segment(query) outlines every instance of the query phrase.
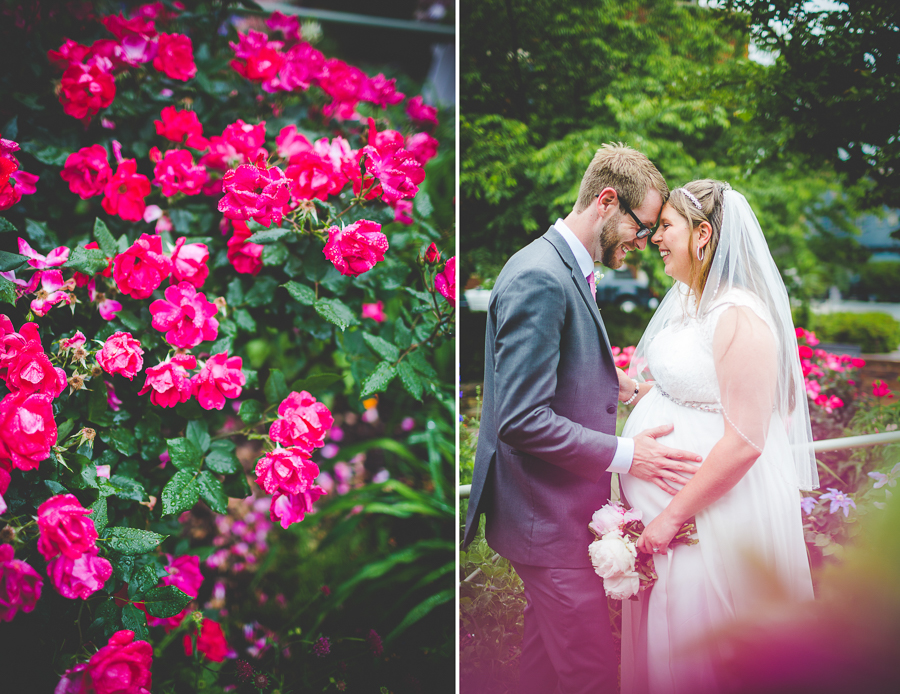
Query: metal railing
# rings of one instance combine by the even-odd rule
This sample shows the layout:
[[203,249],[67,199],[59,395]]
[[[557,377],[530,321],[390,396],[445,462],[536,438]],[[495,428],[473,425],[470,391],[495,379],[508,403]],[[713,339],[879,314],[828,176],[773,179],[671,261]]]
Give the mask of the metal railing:
[[286,15],[292,15],[324,22],[330,22],[361,25],[417,32],[438,34],[451,36],[455,34],[455,27],[449,25],[398,19],[319,9],[298,7],[281,3],[267,2],[264,7],[264,13],[278,11]]
[[[900,442],[900,430],[882,433],[813,441],[813,451],[817,453],[859,447],[865,447],[896,442]],[[460,499],[469,497],[471,490],[471,485],[459,485],[458,490],[458,495]]]

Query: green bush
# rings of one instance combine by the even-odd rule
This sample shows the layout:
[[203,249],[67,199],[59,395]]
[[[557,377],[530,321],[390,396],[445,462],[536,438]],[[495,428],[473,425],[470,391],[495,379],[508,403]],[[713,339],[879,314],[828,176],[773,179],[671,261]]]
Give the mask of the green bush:
[[890,315],[878,312],[857,313],[840,312],[815,315],[815,331],[818,338],[824,342],[859,344],[864,353],[883,353],[895,351],[900,343],[900,323]]
[[877,301],[892,302],[900,302],[900,263],[889,261],[882,261],[878,262],[870,262],[863,266],[859,281],[855,283],[851,289],[852,294],[864,299],[873,299]]

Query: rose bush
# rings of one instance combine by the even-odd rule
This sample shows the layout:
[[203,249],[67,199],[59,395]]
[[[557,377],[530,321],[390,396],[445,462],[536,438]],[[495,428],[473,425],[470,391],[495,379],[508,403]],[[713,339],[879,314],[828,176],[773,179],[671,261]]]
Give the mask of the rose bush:
[[[333,678],[391,686],[416,672],[440,678],[434,690],[452,690],[453,322],[455,304],[453,119],[413,93],[420,87],[406,77],[350,65],[312,45],[322,32],[287,15],[243,12],[239,3],[197,2],[111,3],[8,3],[0,6],[0,51],[28,64],[31,73],[0,76],[0,89],[17,97],[0,103],[0,621],[5,658],[42,662],[10,688],[76,693],[175,691],[249,686],[242,672],[300,690]],[[262,609],[261,590],[281,596],[276,613]]]

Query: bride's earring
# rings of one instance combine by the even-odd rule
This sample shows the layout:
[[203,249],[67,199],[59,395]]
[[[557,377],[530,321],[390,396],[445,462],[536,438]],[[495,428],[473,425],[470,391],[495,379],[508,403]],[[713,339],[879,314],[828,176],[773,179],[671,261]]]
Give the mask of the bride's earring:
[[697,251],[697,255],[698,261],[702,262],[704,258],[705,254],[704,247],[698,247]]

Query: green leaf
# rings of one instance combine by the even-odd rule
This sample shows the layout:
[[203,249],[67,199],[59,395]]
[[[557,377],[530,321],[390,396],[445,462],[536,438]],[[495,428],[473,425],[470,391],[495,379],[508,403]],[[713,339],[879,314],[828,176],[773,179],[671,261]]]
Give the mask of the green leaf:
[[0,216],[0,233],[10,232],[17,233],[17,228],[8,220]]
[[159,618],[173,617],[183,610],[194,598],[172,585],[166,585],[153,588],[145,593],[143,597],[144,605],[150,615]]
[[362,337],[366,344],[377,354],[387,361],[396,361],[399,357],[400,353],[396,346],[380,337],[367,333],[363,333]]
[[198,477],[198,481],[200,492],[200,496],[210,507],[215,512],[221,514],[227,513],[228,509],[228,498],[224,492],[221,482],[209,471],[203,470]]
[[122,626],[126,629],[134,632],[134,641],[149,641],[149,635],[145,613],[132,604],[128,604],[123,607],[122,614]]
[[438,374],[426,360],[421,351],[416,350],[408,354],[407,358],[412,367],[418,372],[424,376],[429,380],[433,381],[438,379]]
[[149,563],[142,567],[133,575],[130,588],[134,588],[137,593],[144,593],[157,585],[159,578],[157,569],[158,565],[154,563]]
[[111,597],[98,607],[95,613],[95,618],[88,629],[89,633],[94,632],[98,632],[102,635],[104,643],[112,634],[120,630],[119,611],[115,603],[115,599]]
[[9,280],[4,277],[0,277],[0,301],[14,305],[16,300],[15,286],[12,281]]
[[144,500],[147,496],[143,486],[135,480],[122,475],[113,475],[108,481],[115,489],[115,495],[120,498],[133,500],[139,502]]
[[455,598],[455,588],[449,588],[441,591],[430,596],[409,611],[399,625],[390,632],[385,639],[386,642],[390,642],[413,624],[421,619],[435,608],[440,605],[444,604]]
[[245,309],[238,309],[233,313],[233,318],[238,327],[245,332],[254,333],[257,331],[257,325],[251,314]]
[[317,312],[323,318],[339,327],[342,331],[353,325],[357,325],[359,321],[354,313],[344,303],[337,299],[319,299],[314,305]]
[[105,269],[108,264],[107,258],[103,250],[97,249],[87,249],[77,245],[70,253],[68,260],[64,263],[63,267],[71,268],[90,276]]
[[290,281],[281,286],[286,288],[291,296],[297,301],[304,305],[311,306],[315,304],[316,300],[316,295],[314,290],[307,286],[294,281]]
[[106,257],[114,257],[118,251],[118,246],[116,241],[109,230],[105,222],[99,218],[95,218],[94,229],[93,227],[94,237]]
[[343,376],[339,374],[329,373],[314,374],[304,379],[300,379],[294,382],[290,388],[294,391],[306,391],[314,394],[314,393],[343,380]]
[[384,391],[390,382],[396,375],[396,368],[388,362],[382,361],[376,368],[374,372],[364,381],[362,388],[360,398],[364,399],[376,393]]
[[422,394],[423,385],[418,375],[408,361],[404,360],[398,365],[398,371],[404,388],[414,397],[421,402]]
[[108,524],[107,500],[106,497],[99,497],[90,507],[92,511],[89,517],[93,521],[96,531],[101,534]]
[[147,553],[157,548],[164,539],[169,536],[133,528],[115,527],[107,530],[108,547],[124,555],[134,555]]
[[127,554],[111,553],[110,560],[114,571],[113,576],[120,581],[125,582],[130,582],[132,573],[134,568],[134,556]]
[[192,420],[188,425],[186,431],[186,438],[196,446],[200,453],[204,453],[210,449],[211,438],[208,432],[208,425],[204,422],[200,420]]
[[66,150],[54,146],[32,141],[19,143],[22,150],[28,153],[43,164],[60,167],[64,165],[70,153]]
[[88,401],[88,420],[97,424],[97,418],[106,413],[108,408],[107,387],[105,383],[102,379],[96,378],[91,380],[90,385],[90,393]]
[[263,245],[274,243],[284,237],[296,233],[291,230],[283,228],[277,228],[275,229],[271,229],[258,231],[251,235],[247,240],[248,243],[255,243]]
[[167,439],[168,450],[171,462],[177,469],[196,472],[200,469],[202,458],[201,452],[193,442],[186,438],[179,438],[175,439]]
[[186,470],[179,470],[165,486],[162,491],[162,512],[163,516],[177,514],[190,509],[199,501],[199,488],[196,478],[193,473]]
[[289,393],[283,373],[277,369],[272,369],[264,387],[264,392],[266,396],[267,400],[270,404],[279,404],[287,397]]
[[251,495],[251,490],[248,483],[246,474],[242,471],[237,474],[227,476],[223,484],[224,491],[229,498],[243,499]]
[[105,440],[110,446],[119,452],[128,457],[134,456],[137,452],[137,444],[135,434],[130,430],[122,427],[118,427],[110,430],[106,435]]
[[231,474],[240,471],[242,468],[234,453],[234,445],[231,441],[223,440],[219,440],[214,442],[210,451],[205,460],[205,466],[213,472],[221,474]]
[[263,410],[261,403],[252,399],[242,401],[238,414],[244,424],[252,424],[257,422],[261,419]]
[[3,251],[0,251],[0,272],[16,271],[28,261],[28,257],[20,254]]

